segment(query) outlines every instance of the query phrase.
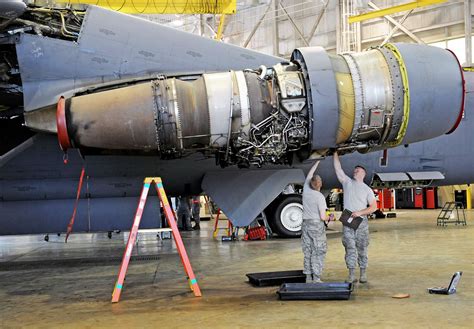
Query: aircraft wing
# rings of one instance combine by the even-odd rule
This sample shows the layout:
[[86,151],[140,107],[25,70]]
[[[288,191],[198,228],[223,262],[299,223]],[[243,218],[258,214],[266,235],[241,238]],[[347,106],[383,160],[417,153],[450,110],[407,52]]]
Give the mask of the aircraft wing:
[[177,75],[182,72],[189,74],[223,70],[253,68],[262,65],[274,65],[282,59],[178,30],[134,16],[127,15],[95,6],[89,6],[84,17],[77,40],[66,40],[25,33],[21,34],[16,47],[23,86],[25,112],[57,103],[60,96],[71,96],[78,89],[101,83],[133,78],[155,77],[159,75]]

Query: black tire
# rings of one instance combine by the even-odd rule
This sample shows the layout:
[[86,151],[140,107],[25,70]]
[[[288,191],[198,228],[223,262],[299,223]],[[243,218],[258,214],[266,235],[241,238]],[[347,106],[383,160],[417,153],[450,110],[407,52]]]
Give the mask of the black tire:
[[276,206],[278,203],[278,197],[277,200],[275,200],[269,205],[267,207],[264,211],[267,219],[268,224],[270,227],[273,233],[276,233],[276,229],[274,223],[275,222],[273,218],[274,216]]
[[294,218],[295,216],[295,211],[298,212],[300,208],[302,212],[302,196],[295,194],[291,194],[289,195],[283,195],[278,198],[273,204],[272,202],[273,210],[271,216],[269,216],[269,223],[274,232],[278,234],[280,237],[291,238],[297,238],[301,236],[302,213],[297,215],[293,222],[287,218],[286,219],[282,218],[282,213],[284,210],[285,214],[283,215],[287,215],[290,208]]

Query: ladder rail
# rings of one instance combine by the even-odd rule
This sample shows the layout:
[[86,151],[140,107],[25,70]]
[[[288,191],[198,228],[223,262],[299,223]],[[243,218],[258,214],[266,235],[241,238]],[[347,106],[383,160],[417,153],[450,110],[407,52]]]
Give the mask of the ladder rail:
[[162,203],[164,212],[167,219],[169,225],[172,229],[172,234],[178,249],[181,261],[185,269],[190,287],[194,293],[196,297],[201,297],[201,292],[194,273],[181,237],[177,225],[174,215],[165,192],[163,186],[161,179],[159,179],[159,182],[155,181],[155,187],[159,198]]
[[[216,238],[219,230],[225,230],[227,235],[227,236],[231,236],[234,228],[232,223],[228,218],[226,219],[220,219],[220,215],[223,213],[219,207],[218,209],[215,222],[214,224],[213,237],[214,238]],[[227,220],[227,227],[220,227],[218,226],[219,220]]]
[[112,296],[112,302],[114,303],[119,302],[124,282],[131,256],[138,232],[139,225],[140,223],[150,186],[150,184],[145,183],[142,188],[140,197],[131,231],[130,232],[127,243],[122,260],[118,277]]

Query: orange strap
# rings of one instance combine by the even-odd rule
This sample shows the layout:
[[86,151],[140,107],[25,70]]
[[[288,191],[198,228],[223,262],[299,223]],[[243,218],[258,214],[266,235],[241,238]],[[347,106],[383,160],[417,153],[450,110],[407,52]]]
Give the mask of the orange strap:
[[72,216],[69,223],[67,227],[67,231],[65,239],[65,243],[67,243],[68,238],[72,231],[75,219],[76,214],[81,191],[82,187],[83,180],[85,173],[85,169],[83,165],[81,172],[78,188],[76,198],[75,204]]

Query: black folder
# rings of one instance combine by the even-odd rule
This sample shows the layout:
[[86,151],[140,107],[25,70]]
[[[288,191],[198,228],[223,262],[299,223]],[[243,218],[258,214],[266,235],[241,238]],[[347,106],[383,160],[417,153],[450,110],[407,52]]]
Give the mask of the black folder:
[[344,209],[339,219],[342,223],[343,225],[351,228],[355,230],[357,229],[363,220],[363,218],[361,217],[354,217],[356,218],[351,217],[352,213],[353,212],[347,209]]

